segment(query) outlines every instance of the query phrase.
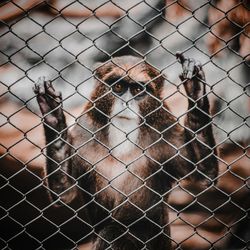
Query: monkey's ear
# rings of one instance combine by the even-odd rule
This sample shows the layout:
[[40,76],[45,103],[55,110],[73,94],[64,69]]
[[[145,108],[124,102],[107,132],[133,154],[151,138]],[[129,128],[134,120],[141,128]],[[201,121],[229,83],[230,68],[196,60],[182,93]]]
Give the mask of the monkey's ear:
[[98,62],[93,65],[93,75],[98,79],[102,79],[104,75],[108,73],[112,70],[113,66],[112,62],[107,62],[101,63],[103,62]]

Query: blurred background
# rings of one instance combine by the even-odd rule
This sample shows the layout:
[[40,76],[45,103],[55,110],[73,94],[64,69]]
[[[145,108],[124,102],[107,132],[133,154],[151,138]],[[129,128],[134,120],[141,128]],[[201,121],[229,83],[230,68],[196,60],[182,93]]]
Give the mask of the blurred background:
[[185,106],[186,98],[185,93],[179,91],[181,68],[174,55],[178,51],[201,62],[206,73],[207,91],[212,105],[213,125],[219,153],[220,171],[217,185],[203,191],[193,183],[182,182],[173,187],[169,204],[171,229],[171,238],[176,249],[248,249],[250,237],[249,199],[250,175],[249,143],[250,139],[250,95],[250,0],[211,1],[179,0],[129,0],[125,1],[113,0],[67,0],[63,1],[55,0],[48,1],[34,0],[15,0],[0,2],[0,229],[0,249],[91,249],[87,236],[82,234],[83,228],[87,226],[71,207],[54,208],[49,202],[45,186],[43,182],[45,157],[41,152],[45,145],[41,117],[32,87],[41,75],[52,81],[56,89],[62,91],[64,108],[69,124],[73,124],[94,87],[93,71],[95,63],[110,60],[113,56],[135,55],[144,59],[166,75],[165,96],[171,110],[177,117],[183,117],[186,111]]

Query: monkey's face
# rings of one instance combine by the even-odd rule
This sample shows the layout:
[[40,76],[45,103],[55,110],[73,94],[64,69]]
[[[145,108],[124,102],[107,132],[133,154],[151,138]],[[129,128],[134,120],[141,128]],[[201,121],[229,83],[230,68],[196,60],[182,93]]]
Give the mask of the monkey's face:
[[137,127],[149,113],[155,111],[161,104],[160,97],[163,85],[163,78],[158,71],[144,62],[137,58],[129,56],[116,58],[112,61],[98,68],[96,72],[98,80],[98,86],[92,98],[95,103],[97,109],[107,116],[112,123],[124,132],[128,133]]

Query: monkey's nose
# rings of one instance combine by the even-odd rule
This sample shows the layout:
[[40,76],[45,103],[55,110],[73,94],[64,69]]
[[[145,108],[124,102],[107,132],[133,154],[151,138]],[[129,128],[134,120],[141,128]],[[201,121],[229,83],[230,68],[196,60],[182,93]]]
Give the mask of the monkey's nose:
[[122,104],[124,108],[131,107],[131,104],[128,102],[123,102]]

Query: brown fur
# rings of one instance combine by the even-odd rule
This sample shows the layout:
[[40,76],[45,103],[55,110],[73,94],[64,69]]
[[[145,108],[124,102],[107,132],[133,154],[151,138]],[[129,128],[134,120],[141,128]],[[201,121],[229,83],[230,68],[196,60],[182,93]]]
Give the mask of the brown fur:
[[[190,100],[189,107],[190,111],[186,118],[187,130],[180,126],[161,99],[164,82],[164,77],[154,68],[140,59],[135,57],[126,56],[114,59],[96,69],[97,86],[76,124],[70,131],[67,130],[66,123],[60,124],[61,137],[57,137],[55,132],[46,137],[48,145],[47,153],[54,160],[47,163],[49,187],[55,192],[52,198],[57,198],[70,205],[73,198],[81,196],[82,204],[86,217],[82,219],[87,221],[95,227],[95,231],[101,238],[94,236],[94,249],[104,249],[111,244],[113,249],[139,249],[143,247],[142,242],[146,242],[147,249],[155,249],[164,250],[172,248],[169,237],[168,214],[166,205],[169,191],[174,181],[185,176],[209,182],[204,176],[213,180],[217,173],[217,160],[212,154],[215,143],[208,117],[194,108]],[[139,107],[140,118],[138,139],[133,151],[120,156],[114,155],[110,146],[109,136],[110,114],[116,97],[111,90],[112,80],[121,78],[130,86],[139,82],[148,87],[149,93],[136,100]],[[185,82],[186,90],[195,89],[194,93],[187,93],[195,99],[199,108],[208,113],[209,107],[207,98],[201,90],[201,82],[196,79]],[[58,140],[65,149],[65,156],[56,145]],[[57,113],[51,112],[47,123],[55,119]],[[42,106],[46,106],[42,94],[38,98]],[[187,85],[197,84],[196,88],[188,88]],[[64,172],[56,171],[59,164]],[[196,132],[198,141],[191,131]],[[51,129],[45,126],[47,134]],[[208,147],[204,146],[200,141],[204,142]],[[53,178],[53,171],[57,174]],[[127,230],[125,226],[129,227],[129,233]],[[50,104],[50,98],[46,101]],[[60,176],[64,181],[60,181]]]

